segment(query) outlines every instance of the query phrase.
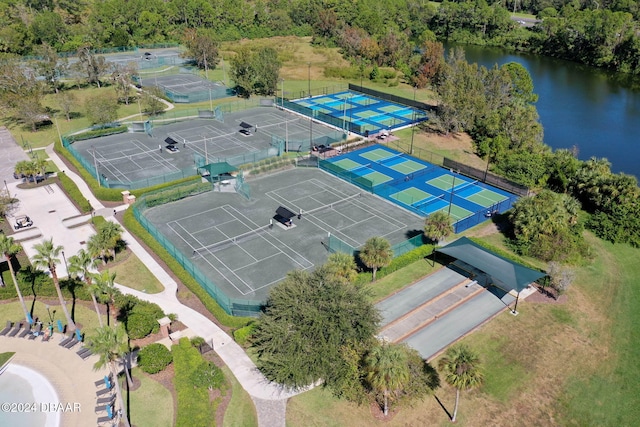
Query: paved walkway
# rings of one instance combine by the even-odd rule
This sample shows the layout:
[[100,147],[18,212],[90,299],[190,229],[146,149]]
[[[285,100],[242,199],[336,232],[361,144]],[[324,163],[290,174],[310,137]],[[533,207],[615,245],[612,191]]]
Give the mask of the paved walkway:
[[[287,390],[275,383],[270,382],[260,373],[255,365],[240,346],[218,326],[196,311],[180,303],[176,296],[177,284],[171,277],[138,242],[131,234],[125,231],[122,235],[128,246],[165,287],[164,291],[157,294],[147,294],[122,286],[118,288],[124,293],[134,295],[141,299],[156,303],[167,313],[175,313],[183,324],[210,343],[220,357],[234,374],[239,382],[255,402],[260,427],[285,427],[286,399],[299,393]],[[115,210],[105,207],[94,197],[86,183],[76,173],[66,170],[67,176],[73,180],[94,208],[97,215],[102,215],[108,220],[118,222],[118,213],[128,208],[127,205],[118,206]],[[61,170],[65,170],[66,166],[54,151],[51,145],[47,149],[48,156]],[[91,215],[85,215],[87,221]],[[79,228],[76,227],[66,232]],[[283,402],[277,403],[273,400]]]

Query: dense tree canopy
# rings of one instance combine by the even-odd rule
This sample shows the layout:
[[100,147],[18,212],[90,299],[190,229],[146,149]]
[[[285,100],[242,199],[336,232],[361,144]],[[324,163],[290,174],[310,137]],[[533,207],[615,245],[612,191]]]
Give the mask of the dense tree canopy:
[[271,290],[264,312],[254,333],[253,343],[259,357],[258,364],[263,373],[270,379],[291,387],[302,387],[322,379],[329,387],[340,381],[346,364],[342,354],[350,349],[360,347],[373,338],[379,319],[379,315],[367,298],[364,289],[336,279],[322,267],[311,273],[300,271],[290,272],[286,279]]

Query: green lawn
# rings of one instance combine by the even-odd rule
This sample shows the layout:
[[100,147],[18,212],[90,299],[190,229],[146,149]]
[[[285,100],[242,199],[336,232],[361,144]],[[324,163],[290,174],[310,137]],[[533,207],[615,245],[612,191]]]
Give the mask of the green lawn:
[[[568,300],[563,304],[544,304],[520,300],[518,317],[504,312],[462,340],[480,354],[485,375],[485,384],[479,390],[462,393],[458,425],[509,425],[516,419],[519,425],[591,425],[606,426],[635,425],[640,417],[639,395],[640,355],[640,290],[635,282],[640,275],[638,263],[640,249],[603,242],[587,234],[595,255],[594,262],[575,268],[577,277],[567,294]],[[336,399],[326,390],[316,389],[290,399],[287,413],[287,426],[366,426],[379,424],[370,414],[368,406],[359,407]],[[450,425],[444,411],[433,397],[403,409],[385,426]],[[411,278],[390,275],[376,283],[392,292],[410,282]],[[444,385],[435,393],[447,410],[453,410],[455,391]],[[500,236],[492,235],[489,241],[502,247]],[[385,279],[392,280],[393,286],[383,283]],[[412,265],[406,270],[423,268]],[[379,288],[380,295],[387,291]]]
[[[163,385],[153,379],[138,368],[134,368],[132,372],[133,377],[141,380],[141,387],[130,393],[130,423],[138,427],[172,427],[174,419],[174,408],[173,399],[170,391],[166,389]],[[122,390],[126,397],[126,388]]]
[[[72,304],[69,302],[67,306],[75,322],[82,326],[82,332],[89,336],[95,328],[99,327],[97,315],[95,311],[90,303],[86,308],[84,305],[76,304],[75,308],[72,312]],[[65,326],[66,322],[64,314],[60,306],[55,304],[50,304],[48,313],[46,304],[38,300],[36,300],[32,313],[33,319],[38,318],[46,325],[49,321],[49,313],[50,311],[55,323],[59,318]],[[14,302],[0,304],[0,324],[5,325],[7,320],[16,321],[24,319],[24,315],[20,304],[17,300]],[[33,297],[24,297],[28,311],[32,308]],[[106,325],[106,316],[102,315],[103,321]],[[53,302],[54,298],[49,300]],[[57,328],[53,329],[57,332]]]
[[135,254],[127,251],[128,255],[126,259],[115,265],[106,265],[109,271],[116,274],[116,283],[140,291],[152,294],[162,292],[164,287]]
[[16,353],[14,352],[6,352],[4,353],[0,353],[0,368]]
[[253,402],[248,393],[244,390],[231,371],[226,366],[222,368],[227,380],[231,385],[232,398],[225,412],[223,426],[228,427],[242,426],[243,427],[258,427],[257,416]]

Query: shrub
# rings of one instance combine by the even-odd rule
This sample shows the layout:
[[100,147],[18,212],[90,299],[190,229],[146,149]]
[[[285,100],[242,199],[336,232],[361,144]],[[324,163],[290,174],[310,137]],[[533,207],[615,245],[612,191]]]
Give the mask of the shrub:
[[210,425],[211,420],[215,418],[215,412],[210,404],[208,392],[206,388],[198,387],[194,387],[193,383],[195,374],[193,373],[199,369],[201,365],[205,363],[204,360],[197,350],[191,346],[188,338],[182,338],[179,342],[179,344],[172,347],[174,370],[175,373],[174,382],[177,398],[177,412],[175,425],[178,427],[189,427],[203,425]]
[[145,337],[152,332],[154,328],[154,324],[158,325],[157,320],[145,314],[133,313],[127,317],[126,326],[129,338],[134,339],[140,339]]
[[173,358],[171,351],[161,344],[153,343],[141,349],[138,354],[138,366],[145,372],[149,374],[154,374],[163,370],[172,362]]
[[220,388],[224,382],[224,376],[221,370],[212,363],[210,362],[204,361],[196,367],[192,372],[190,378],[192,386],[197,388],[201,387],[209,389],[214,388]]
[[239,345],[244,346],[246,345],[248,340],[251,336],[256,326],[256,322],[250,322],[249,324],[241,328],[237,329],[233,332],[234,339]]
[[124,126],[112,127],[108,127],[101,129],[97,129],[68,136],[66,137],[68,141],[72,142],[90,139],[102,136],[124,133],[128,131],[128,127],[123,125]]

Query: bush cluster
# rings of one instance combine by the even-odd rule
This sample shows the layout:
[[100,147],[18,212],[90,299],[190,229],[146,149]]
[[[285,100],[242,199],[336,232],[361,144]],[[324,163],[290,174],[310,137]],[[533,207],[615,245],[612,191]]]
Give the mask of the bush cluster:
[[249,324],[241,328],[234,330],[233,335],[235,340],[239,345],[244,346],[248,343],[248,340],[251,336],[256,327],[256,322],[250,322]]
[[138,354],[138,367],[148,374],[155,374],[165,369],[173,360],[173,356],[170,350],[163,345],[158,343],[153,343],[141,349]]
[[157,320],[165,316],[165,314],[157,304],[141,300],[134,296],[120,294],[115,299],[115,303],[119,310],[118,318],[125,323],[126,329],[128,334],[131,339],[138,339],[143,338],[152,333],[158,332],[159,326]]
[[254,163],[250,167],[250,172],[253,176],[261,173],[279,169],[296,164],[295,163],[295,159],[291,158],[274,157]]
[[210,425],[211,420],[215,418],[215,412],[211,406],[207,387],[198,386],[193,382],[206,381],[208,373],[203,373],[209,368],[201,366],[207,364],[198,351],[192,346],[187,338],[182,338],[177,345],[172,346],[174,369],[174,382],[177,398],[177,404],[176,427],[189,426]]

